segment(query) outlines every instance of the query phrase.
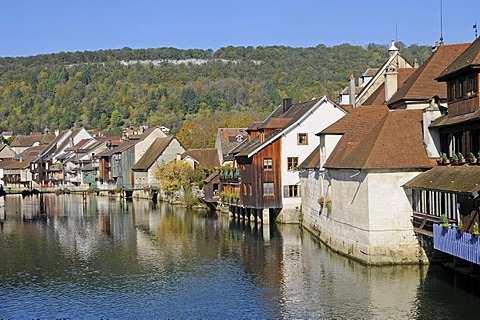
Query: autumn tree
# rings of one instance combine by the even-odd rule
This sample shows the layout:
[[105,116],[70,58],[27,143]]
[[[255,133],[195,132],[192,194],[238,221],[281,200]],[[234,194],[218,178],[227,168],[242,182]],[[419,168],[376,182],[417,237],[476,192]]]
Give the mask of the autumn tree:
[[193,171],[192,167],[187,163],[183,161],[174,161],[157,166],[153,176],[159,181],[162,189],[167,193],[172,193],[182,188],[190,185],[191,181],[190,181]]

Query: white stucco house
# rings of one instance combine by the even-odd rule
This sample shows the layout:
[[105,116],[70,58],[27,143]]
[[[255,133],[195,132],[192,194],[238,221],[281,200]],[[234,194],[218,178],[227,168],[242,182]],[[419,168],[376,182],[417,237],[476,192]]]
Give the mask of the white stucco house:
[[159,166],[178,159],[183,152],[185,152],[185,148],[180,143],[174,136],[170,135],[166,137],[156,139],[145,152],[141,158],[132,166],[133,176],[133,180],[134,186],[150,186],[160,183],[155,177],[155,172]]
[[401,186],[409,180],[435,165],[435,161],[429,158],[423,145],[422,128],[422,110],[399,110],[391,111],[385,106],[365,106],[354,110],[334,124],[320,132],[320,145],[317,155],[313,154],[300,166],[304,195],[304,200],[302,204],[304,226],[335,250],[369,264],[410,263],[427,262],[411,224],[412,211],[409,199]]

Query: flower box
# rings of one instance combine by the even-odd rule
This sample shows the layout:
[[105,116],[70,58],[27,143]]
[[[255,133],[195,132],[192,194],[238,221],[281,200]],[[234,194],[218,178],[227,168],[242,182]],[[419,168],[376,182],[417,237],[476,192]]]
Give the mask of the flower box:
[[433,224],[433,233],[434,247],[435,249],[477,264],[480,264],[480,241],[479,237],[473,235],[465,232],[458,231],[454,229],[447,228],[443,228],[441,224]]

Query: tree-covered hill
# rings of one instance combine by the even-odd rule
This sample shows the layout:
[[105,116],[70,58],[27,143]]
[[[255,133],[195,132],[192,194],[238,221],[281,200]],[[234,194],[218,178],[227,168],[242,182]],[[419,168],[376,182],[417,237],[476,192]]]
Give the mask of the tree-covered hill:
[[[114,133],[124,126],[139,124],[164,125],[178,132],[186,119],[190,127],[196,121],[212,117],[223,123],[242,125],[252,119],[260,119],[285,97],[291,97],[296,101],[327,95],[335,99],[353,72],[357,77],[368,67],[379,67],[387,59],[387,46],[371,44],[365,47],[344,44],[331,47],[321,46],[306,48],[295,48],[283,46],[249,47],[225,47],[216,51],[195,49],[183,50],[173,48],[101,50],[92,52],[74,52],[11,58],[0,58],[0,130],[11,130],[23,134],[48,128],[52,130],[81,126],[91,129],[104,129]],[[414,45],[406,47],[400,42],[399,46],[406,59],[424,61],[430,53],[431,47]]]

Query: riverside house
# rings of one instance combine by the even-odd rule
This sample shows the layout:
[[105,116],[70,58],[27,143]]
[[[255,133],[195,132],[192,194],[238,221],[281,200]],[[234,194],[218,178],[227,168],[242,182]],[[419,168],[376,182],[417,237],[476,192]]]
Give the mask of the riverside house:
[[[312,154],[300,166],[304,196],[302,201],[303,215],[303,225],[314,232],[334,249],[369,264],[396,263],[412,263],[427,261],[410,221],[412,214],[409,195],[400,187],[409,180],[435,165],[433,158],[438,157],[438,135],[428,127],[432,120],[441,115],[442,110],[446,110],[447,91],[445,85],[438,84],[435,78],[445,67],[459,56],[468,44],[439,46],[423,65],[414,69],[383,70],[385,81],[364,101],[363,106],[356,109],[333,125],[319,133],[320,139],[320,148]],[[384,105],[369,105],[377,102]],[[389,109],[404,109],[389,111]]]
[[99,185],[102,188],[108,188],[113,189],[117,187],[124,188],[134,188],[135,178],[132,168],[142,157],[154,142],[159,138],[167,138],[167,136],[159,127],[154,127],[144,128],[143,126],[141,132],[135,132],[135,134],[129,134],[122,143],[117,146],[112,145],[106,150],[97,154],[96,157],[99,162],[99,174],[100,178]]
[[282,222],[288,223],[292,222],[298,223],[301,203],[300,182],[297,170],[298,165],[316,148],[318,144],[314,136],[318,128],[324,128],[330,125],[347,114],[347,107],[341,107],[327,98],[323,97],[305,102],[293,104],[291,99],[284,99],[282,105],[278,106],[262,123],[255,123],[247,130],[248,136],[247,141],[236,150],[235,160],[239,169],[241,182],[240,191],[240,202],[230,207],[234,213],[261,218],[265,222],[277,219]]

